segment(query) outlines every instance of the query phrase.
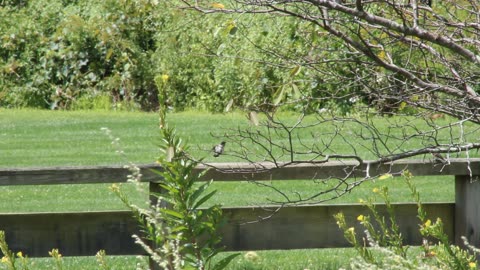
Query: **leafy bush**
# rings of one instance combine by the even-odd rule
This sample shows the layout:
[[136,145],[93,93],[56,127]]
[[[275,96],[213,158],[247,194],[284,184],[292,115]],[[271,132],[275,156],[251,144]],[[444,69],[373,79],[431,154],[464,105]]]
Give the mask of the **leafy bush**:
[[[224,269],[237,254],[233,254],[215,263],[211,260],[221,249],[217,247],[221,239],[218,229],[223,222],[221,207],[217,204],[206,208],[202,207],[217,192],[207,190],[211,182],[197,185],[206,170],[198,174],[194,170],[200,162],[189,158],[187,152],[188,148],[176,134],[175,129],[169,128],[166,122],[166,111],[164,107],[160,112],[160,128],[162,139],[161,150],[163,154],[157,161],[162,167],[162,171],[153,171],[159,175],[159,182],[150,184],[156,186],[159,192],[150,196],[154,197],[153,203],[144,208],[134,205],[122,191],[120,185],[112,185],[112,190],[133,213],[141,227],[144,235],[140,236],[134,235],[135,240],[147,253],[153,261],[163,269],[210,269],[215,270]],[[133,175],[129,176],[129,181],[139,185],[141,176],[139,168],[131,164],[130,169]],[[114,144],[118,145],[118,140],[111,137]],[[164,102],[164,96],[159,96],[160,100]],[[162,81],[166,82],[168,77],[164,77]],[[110,136],[110,131],[105,129]]]
[[57,109],[70,108],[75,100],[85,95],[96,96],[105,92],[112,97],[115,103],[125,100],[135,100],[149,109],[155,101],[156,90],[153,84],[153,70],[150,56],[155,49],[153,39],[158,13],[154,2],[141,0],[105,1],[92,1],[81,3],[56,0],[52,1],[31,1],[21,7],[7,5],[0,8],[0,36],[4,44],[0,49],[0,63],[2,67],[0,81],[0,105],[14,107],[24,106]]
[[[359,256],[351,261],[350,269],[466,269],[477,269],[477,264],[475,255],[459,247],[449,243],[448,236],[443,230],[443,222],[438,218],[435,223],[428,219],[421,203],[419,194],[415,187],[411,181],[412,176],[407,170],[403,176],[418,207],[418,217],[421,224],[419,230],[421,234],[425,239],[422,246],[422,254],[415,256],[414,254],[407,252],[409,247],[403,245],[403,240],[396,222],[393,209],[394,207],[390,202],[387,187],[374,188],[373,192],[379,196],[386,205],[388,214],[387,218],[379,214],[375,207],[374,198],[371,198],[363,202],[369,209],[373,217],[366,215],[360,215],[356,218],[365,229],[365,236],[360,240],[353,227],[349,227],[346,222],[343,213],[339,213],[334,216],[340,229],[344,230],[344,235],[348,242],[350,242],[358,252]],[[392,175],[383,175],[381,179],[388,179]],[[428,241],[433,238],[437,242],[432,244]],[[477,249],[472,248],[473,253],[479,253]],[[373,226],[376,222],[377,227]]]
[[[343,86],[341,81],[332,80],[332,76],[300,67],[305,64],[296,61],[310,55],[316,59],[337,54],[323,48],[338,48],[339,43],[332,43],[328,36],[317,36],[315,27],[291,18],[269,18],[260,16],[217,14],[206,16],[200,13],[178,8],[182,1],[114,0],[85,2],[54,0],[39,0],[35,1],[3,1],[0,7],[0,38],[2,42],[0,49],[0,107],[32,107],[56,109],[92,108],[85,103],[109,95],[112,104],[111,108],[118,109],[117,104],[139,104],[142,109],[152,110],[158,107],[158,91],[154,81],[155,76],[166,74],[170,77],[167,106],[180,110],[194,108],[217,112],[238,108],[244,109],[254,106],[271,111],[276,105],[300,101],[299,105],[292,104],[289,109],[307,109],[313,112],[320,108],[339,106],[341,113],[348,112],[352,104],[348,102],[350,92],[354,90]],[[344,68],[332,61],[326,68],[338,70]],[[272,52],[282,50],[282,56]],[[305,50],[306,46],[313,49]]]

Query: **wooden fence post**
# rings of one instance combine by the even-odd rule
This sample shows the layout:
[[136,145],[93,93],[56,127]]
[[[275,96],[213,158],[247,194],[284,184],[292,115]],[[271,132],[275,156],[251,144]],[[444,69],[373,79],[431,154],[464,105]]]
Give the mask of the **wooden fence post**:
[[465,246],[461,237],[465,236],[470,244],[476,247],[480,247],[480,182],[476,176],[472,177],[465,175],[456,175],[455,178],[455,244],[464,247]]

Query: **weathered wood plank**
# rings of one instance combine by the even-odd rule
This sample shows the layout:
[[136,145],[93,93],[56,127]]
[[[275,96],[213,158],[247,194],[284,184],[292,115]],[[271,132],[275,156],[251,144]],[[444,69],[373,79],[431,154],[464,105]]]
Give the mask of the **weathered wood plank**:
[[[467,238],[470,244],[480,248],[480,182],[477,176],[472,179],[468,176],[456,176],[455,181],[456,198],[455,201],[455,244],[462,246],[464,246],[463,240],[460,238],[463,236]],[[476,257],[480,260],[480,255]]]
[[[48,256],[48,251],[57,247],[64,256],[73,256],[94,255],[98,250],[105,249],[108,255],[135,255],[144,253],[132,240],[131,235],[138,232],[136,221],[132,219],[130,211],[116,211],[114,212],[53,213],[0,214],[0,229],[6,231],[6,237],[11,249],[15,251],[21,251],[31,257],[39,257]],[[366,214],[367,210],[362,205],[319,205],[311,206],[284,207],[277,214],[266,220],[249,224],[244,223],[258,220],[262,216],[269,215],[274,208],[224,208],[224,214],[228,220],[228,224],[221,231],[223,239],[222,244],[226,246],[228,250],[257,250],[311,248],[338,247],[348,247],[349,245],[344,239],[343,234],[338,228],[332,216],[340,211],[344,212],[348,223],[355,227],[357,232],[363,232],[355,218],[360,214]],[[396,206],[396,217],[406,244],[417,245],[421,243],[421,238],[418,232],[418,221],[416,217],[416,206],[412,204],[400,204]],[[425,208],[433,220],[439,216],[445,223],[445,230],[453,241],[454,204],[446,203],[444,204],[425,204]]]
[[0,185],[31,185],[54,184],[72,184],[95,183],[125,182],[128,174],[128,170],[120,166],[104,167],[98,166],[100,167],[64,167],[44,168],[22,169],[9,169],[0,171]]
[[[278,168],[273,168],[272,164],[265,164],[255,165],[243,163],[224,163],[212,164],[213,167],[218,168],[218,170],[212,169],[206,174],[205,178],[220,181],[259,180],[284,180],[307,179],[324,179],[332,177],[344,178],[345,177],[365,177],[368,168],[369,175],[373,176],[388,173],[397,173],[407,169],[416,176],[455,175],[466,175],[470,173],[468,167],[474,174],[480,171],[480,159],[470,159],[469,163],[464,159],[451,159],[451,163],[447,165],[435,164],[428,160],[400,160],[390,164],[372,165],[363,164],[355,169],[355,173],[349,174],[354,166],[359,164],[355,161],[331,161],[326,163],[312,164],[299,164]],[[265,167],[269,171],[261,171]]]
[[63,256],[93,256],[101,249],[106,250],[107,254],[114,255],[125,255],[142,254],[143,252],[138,246],[134,244],[131,235],[139,231],[130,211],[117,211],[115,212],[87,212],[65,213],[34,213],[0,214],[0,229],[5,231],[7,241],[11,250],[16,252],[21,251],[31,257],[46,257],[53,248],[58,248]]
[[[0,229],[5,230],[12,249],[16,251],[20,250],[32,257],[47,256],[49,250],[58,247],[65,256],[93,255],[100,249],[105,249],[110,255],[140,254],[144,252],[131,241],[131,234],[138,232],[137,224],[131,217],[128,211],[111,212],[61,213],[0,214]],[[339,211],[344,212],[350,224],[356,224],[357,233],[362,231],[355,218],[360,214],[366,214],[366,209],[359,205],[320,205],[315,206],[287,207],[282,209],[275,215],[263,221],[242,225],[270,214],[273,208],[225,208],[224,212],[229,222],[222,230],[224,244],[228,250],[254,250],[333,247],[348,247],[332,216]],[[480,159],[470,160],[458,159],[445,166],[435,165],[429,162],[414,160],[405,160],[390,164],[369,167],[369,175],[399,172],[407,168],[415,175],[456,175],[456,204],[425,204],[426,209],[432,220],[441,217],[445,224],[445,230],[452,240],[458,241],[460,235],[466,235],[475,246],[480,244],[479,233],[476,229],[480,214],[477,207],[480,189],[478,183],[467,184],[465,175],[469,174],[480,175]],[[218,181],[320,179],[330,177],[345,177],[345,171],[355,166],[355,162],[330,162],[322,164],[300,164],[258,172],[253,164],[231,163],[211,164],[219,170],[211,169],[203,180],[213,179]],[[108,167],[88,167],[6,170],[0,170],[0,185],[17,185],[103,183],[125,182],[130,171],[120,166]],[[396,205],[396,214],[406,244],[421,244],[421,238],[418,232],[418,222],[416,218],[416,208],[414,204]],[[143,181],[154,182],[160,178],[150,169],[162,169],[157,165],[142,165]],[[352,176],[364,176],[367,167],[362,164]]]
[[[208,180],[212,179],[218,181],[266,180],[324,179],[330,177],[346,177],[349,170],[358,163],[352,161],[347,162],[333,161],[327,163],[317,164],[300,164],[277,168],[272,168],[271,164],[261,164],[271,170],[258,172],[258,166],[244,163],[223,163],[209,164],[219,169],[210,169],[203,179]],[[108,183],[125,182],[130,171],[121,166],[100,166],[96,167],[69,167],[25,169],[0,169],[0,185],[27,185],[60,184]],[[408,168],[415,176],[433,175],[465,175],[469,174],[467,167],[469,163],[473,174],[480,175],[480,159],[473,159],[468,163],[463,159],[452,159],[451,164],[444,167],[427,161],[419,160],[404,160],[389,164],[377,165],[369,167],[369,174],[373,175],[391,172],[399,172]],[[141,165],[142,176],[142,182],[158,181],[159,177],[150,170],[154,169],[161,170],[159,165]],[[364,177],[367,166],[364,164],[356,169],[355,173],[349,176]],[[202,166],[196,170],[202,170],[206,167]]]
[[[263,221],[246,224],[244,223],[257,220],[261,217],[270,215],[275,209],[271,208],[267,209],[249,208],[225,209],[224,212],[230,223],[223,230],[223,242],[229,250],[246,250],[292,249],[347,247],[351,246],[345,239],[332,215],[342,211],[346,218],[347,223],[354,227],[358,235],[363,235],[364,230],[357,220],[359,214],[369,214],[368,210],[363,205],[318,205],[316,206],[288,207],[282,209],[273,216]],[[416,216],[417,209],[415,204],[395,204],[395,215],[406,245],[419,245],[423,242],[419,231],[419,222]],[[445,231],[453,242],[454,228],[454,204],[448,203],[424,204],[429,217],[434,220],[439,216],[445,223]],[[386,215],[386,207],[378,206],[379,211]]]

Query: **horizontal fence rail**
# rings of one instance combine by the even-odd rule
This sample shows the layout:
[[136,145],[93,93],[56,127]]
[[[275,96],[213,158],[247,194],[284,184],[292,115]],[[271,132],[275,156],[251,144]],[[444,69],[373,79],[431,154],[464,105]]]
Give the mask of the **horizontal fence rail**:
[[[323,179],[331,177],[343,178],[347,176],[347,172],[357,165],[356,173],[348,175],[350,177],[365,177],[368,162],[359,166],[357,161],[331,161],[326,163],[312,164],[297,164],[276,168],[270,163],[251,164],[247,163],[214,163],[198,167],[198,171],[211,167],[202,180],[229,181],[256,180],[285,180],[308,179]],[[125,182],[130,171],[122,166],[101,166],[89,167],[80,167],[37,168],[17,169],[0,169],[0,185],[32,185],[55,184],[117,183]],[[425,160],[401,160],[390,164],[372,165],[369,169],[369,175],[377,175],[386,173],[399,172],[407,169],[415,176],[456,175],[480,175],[480,159],[472,159],[468,162],[464,159],[451,159],[450,164],[444,166]],[[143,182],[157,182],[160,177],[151,170],[161,170],[160,165],[140,165]]]
[[[16,251],[20,250],[31,257],[41,257],[48,256],[48,251],[54,248],[58,248],[64,256],[70,256],[95,255],[97,251],[101,249],[106,250],[108,255],[145,255],[144,251],[133,242],[132,235],[140,233],[136,222],[129,211],[66,213],[42,213],[0,214],[0,229],[4,230],[11,249]],[[220,244],[230,251],[285,249],[325,248],[332,247],[348,247],[352,246],[343,238],[343,232],[339,230],[333,215],[339,212],[343,212],[348,223],[356,226],[357,231],[361,232],[362,228],[358,226],[357,216],[361,214],[367,214],[368,210],[363,205],[317,205],[309,206],[285,207],[268,219],[259,222],[258,218],[270,215],[276,208],[252,208],[246,207],[224,208],[223,213],[229,222],[221,229],[222,239]],[[395,204],[395,210],[397,220],[406,245],[420,245],[422,239],[418,231],[419,222],[416,217],[417,209],[415,204]],[[454,203],[437,203],[423,205],[432,220],[439,217],[445,222],[445,230],[453,242],[454,228]],[[385,207],[378,206],[380,213],[386,213]]]
[[[445,225],[445,232],[458,244],[462,243],[460,236],[466,236],[473,245],[480,246],[480,185],[478,181],[474,181],[480,173],[480,159],[452,159],[450,164],[444,166],[427,161],[409,160],[398,161],[392,164],[372,165],[336,161],[316,164],[299,164],[272,168],[271,164],[220,163],[199,167],[199,171],[209,167],[214,167],[207,172],[202,180],[232,181],[290,180],[301,179],[323,179],[331,177],[362,177],[387,173],[397,173],[407,169],[416,176],[455,175],[456,203],[442,203],[424,204],[431,219],[441,218]],[[131,235],[140,232],[129,211],[107,211],[103,212],[57,213],[30,213],[0,214],[0,230],[5,230],[10,247],[15,250],[21,250],[32,257],[46,256],[51,248],[59,248],[65,256],[94,255],[99,249],[105,249],[111,255],[143,254],[142,250],[134,244]],[[356,216],[367,213],[366,207],[356,204],[350,205],[320,205],[284,207],[267,219],[262,219],[278,209],[273,207],[239,207],[222,209],[229,222],[222,229],[223,244],[230,250],[254,250],[341,247],[349,246],[333,219],[333,215],[344,211],[348,224],[358,224]],[[0,169],[0,185],[35,185],[68,184],[110,183],[125,182],[130,173],[128,169],[118,166],[89,167]],[[421,244],[421,237],[418,233],[418,222],[416,204],[395,204],[395,214],[406,244],[415,245]],[[140,165],[143,182],[158,182],[160,177],[151,170],[162,170],[158,165]],[[354,174],[347,174],[355,166],[357,166]],[[385,211],[384,206],[379,206],[380,211]]]

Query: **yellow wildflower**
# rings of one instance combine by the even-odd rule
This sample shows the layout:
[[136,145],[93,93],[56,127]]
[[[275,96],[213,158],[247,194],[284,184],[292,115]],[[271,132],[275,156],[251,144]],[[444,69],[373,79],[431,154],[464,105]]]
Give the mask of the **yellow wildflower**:
[[379,193],[380,191],[380,189],[379,189],[375,187],[376,188],[373,188],[372,192],[375,193]]
[[357,220],[361,222],[365,220],[365,216],[363,215],[359,215],[357,218]]
[[469,262],[468,266],[470,267],[468,268],[474,269],[478,268],[477,267],[475,262]]
[[431,220],[429,219],[425,222],[424,227],[427,228],[431,226]]
[[161,78],[164,83],[166,83],[169,78],[170,77],[166,74],[162,74],[164,75],[161,75]]
[[20,250],[19,253],[18,251],[16,255],[18,256],[16,257],[23,258],[23,254]]
[[5,256],[3,258],[2,256],[1,262],[4,263],[8,263],[9,262],[9,258]]
[[119,192],[120,190],[119,186],[117,184],[113,184],[110,186],[110,190],[114,192]]
[[62,255],[60,254],[58,249],[51,249],[53,250],[49,251],[49,255],[54,258],[58,258],[57,259],[62,257]]
[[428,251],[430,252],[425,253],[425,257],[435,257],[436,256],[436,252],[432,251]]

